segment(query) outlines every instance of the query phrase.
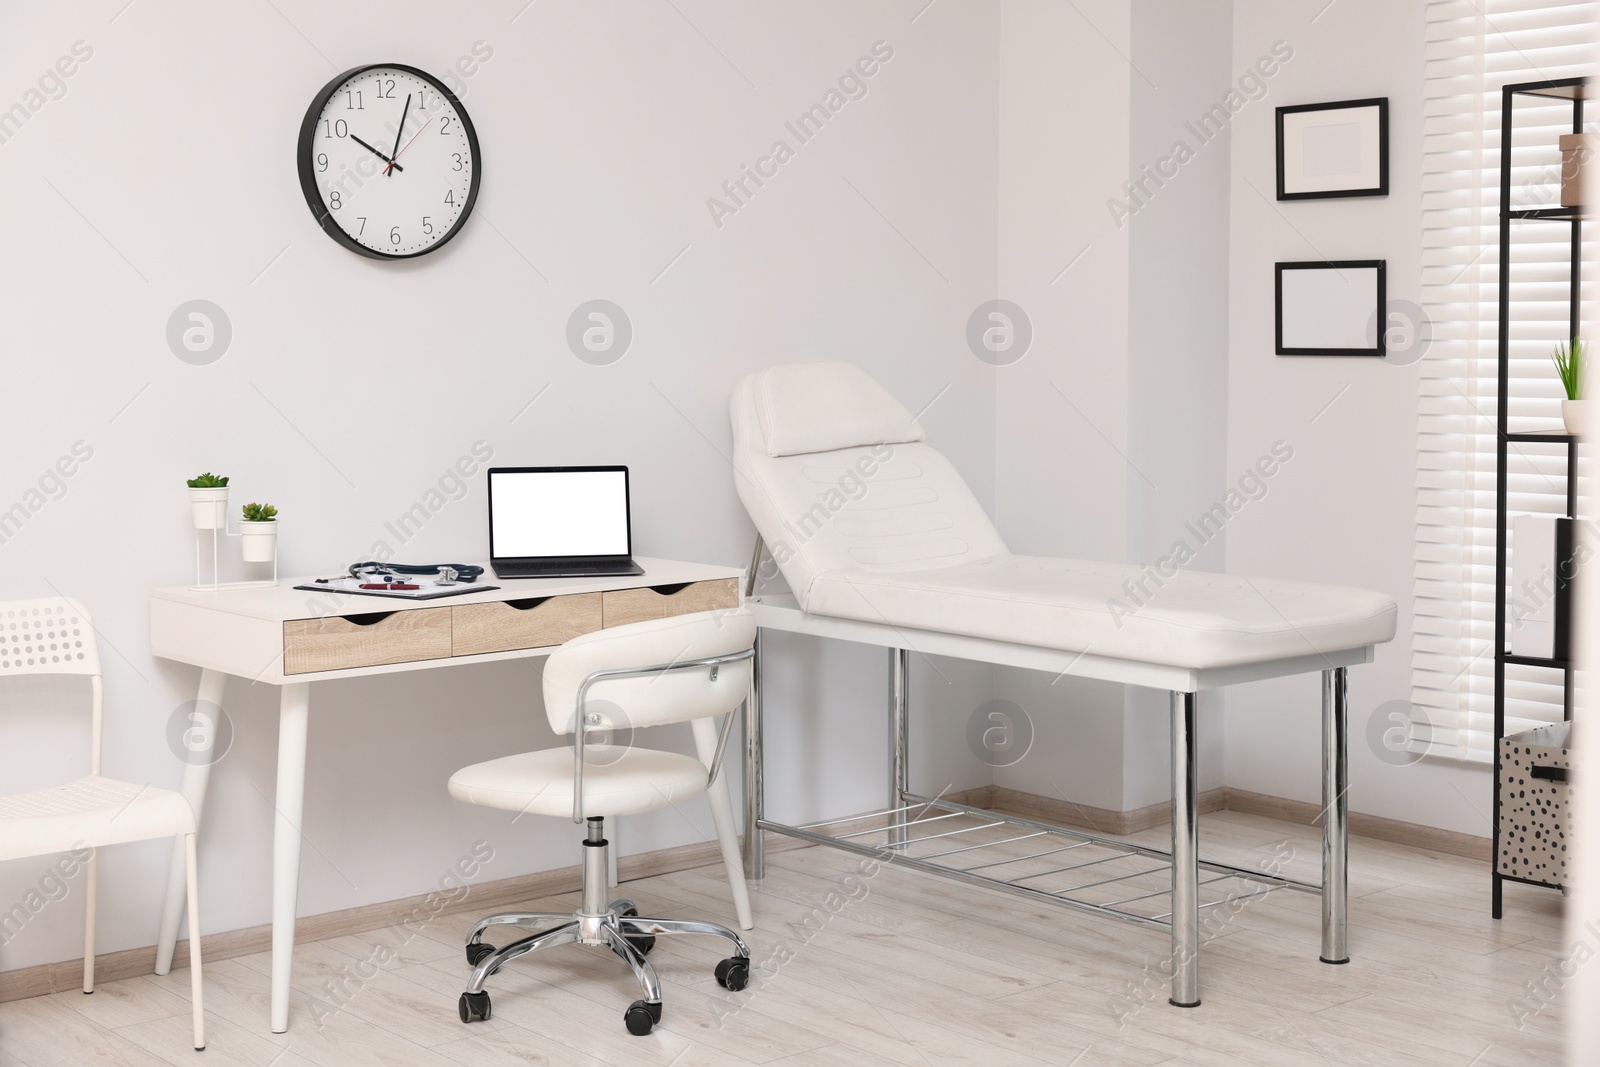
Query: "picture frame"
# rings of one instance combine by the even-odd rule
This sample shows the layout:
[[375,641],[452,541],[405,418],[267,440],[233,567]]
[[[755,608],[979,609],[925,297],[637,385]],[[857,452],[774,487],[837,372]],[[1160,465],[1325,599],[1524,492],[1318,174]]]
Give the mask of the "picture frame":
[[1347,260],[1337,261],[1280,262],[1275,264],[1275,354],[1286,356],[1334,356],[1381,357],[1385,356],[1386,260]]
[[1389,195],[1388,97],[1278,107],[1276,111],[1276,198],[1280,201]]

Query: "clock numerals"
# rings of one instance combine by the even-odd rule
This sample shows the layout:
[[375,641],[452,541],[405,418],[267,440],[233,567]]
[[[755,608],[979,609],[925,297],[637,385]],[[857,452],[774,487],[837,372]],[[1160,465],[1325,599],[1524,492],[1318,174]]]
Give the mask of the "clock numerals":
[[317,164],[319,172],[325,173],[329,165],[329,160],[326,153],[319,153],[317,157]]
[[423,216],[421,222],[422,229],[425,235],[432,235],[434,232],[434,228],[431,223],[431,216]]
[[443,202],[447,205],[453,207],[456,205],[456,201],[454,197],[454,190],[448,190]]
[[453,153],[452,156],[454,162],[452,170],[459,172],[464,169],[464,158],[462,153]]
[[440,131],[441,135],[448,135],[449,133],[452,120],[450,116],[444,116],[441,120],[441,124]]
[[337,211],[342,207],[342,202],[341,191],[336,189],[331,191],[329,195],[329,202],[330,210]]
[[358,223],[359,223],[357,236],[364,234],[364,229],[368,219],[364,216],[358,217]]
[[394,97],[396,82],[394,78],[386,78],[380,77],[375,79],[377,88],[376,96],[381,99],[393,99]]
[[347,90],[345,94],[347,99],[346,106],[346,110],[364,110],[364,105],[362,101],[362,92],[359,90]]
[[333,121],[330,126],[330,120],[323,119],[324,139],[339,138],[344,138],[348,136],[348,123],[342,119]]

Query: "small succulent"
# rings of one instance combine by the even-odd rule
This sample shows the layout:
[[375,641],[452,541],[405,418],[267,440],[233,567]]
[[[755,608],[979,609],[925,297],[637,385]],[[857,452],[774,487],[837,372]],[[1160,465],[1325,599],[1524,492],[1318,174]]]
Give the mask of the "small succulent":
[[218,476],[208,472],[187,480],[187,485],[191,488],[214,488],[227,487],[229,480],[228,476]]
[[278,512],[275,506],[271,504],[248,503],[243,506],[243,522],[270,522],[276,519]]

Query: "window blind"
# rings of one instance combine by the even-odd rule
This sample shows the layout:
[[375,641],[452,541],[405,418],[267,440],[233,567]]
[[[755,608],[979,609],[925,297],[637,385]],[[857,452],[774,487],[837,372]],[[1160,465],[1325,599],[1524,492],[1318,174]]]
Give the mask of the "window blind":
[[[1594,20],[1600,13],[1596,0],[1428,0],[1422,157],[1422,309],[1432,325],[1432,343],[1420,362],[1417,523],[1411,750],[1422,753],[1485,763],[1493,759],[1493,690],[1495,635],[1496,474],[1501,90],[1508,83],[1587,76]],[[1548,356],[1569,331],[1570,223],[1524,220],[1512,222],[1510,287],[1509,424],[1511,431],[1559,428],[1562,391]],[[1519,97],[1515,107],[1511,182],[1513,208],[1559,205],[1559,135],[1572,132],[1570,102]],[[1511,444],[1507,477],[1508,514],[1566,514],[1565,445]],[[1506,729],[1511,733],[1562,717],[1562,674],[1545,668],[1506,665]],[[1600,116],[1600,102],[1591,102],[1585,120]]]

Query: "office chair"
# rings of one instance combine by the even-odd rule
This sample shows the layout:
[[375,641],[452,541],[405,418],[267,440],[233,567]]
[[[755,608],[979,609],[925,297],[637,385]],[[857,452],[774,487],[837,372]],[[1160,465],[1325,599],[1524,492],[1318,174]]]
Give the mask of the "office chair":
[[[483,985],[500,967],[526,953],[575,943],[607,948],[629,965],[645,994],[626,1008],[623,1019],[631,1034],[646,1035],[662,1017],[660,984],[647,956],[659,935],[702,934],[725,938],[736,952],[715,966],[715,979],[728,990],[744,989],[749,977],[749,948],[736,932],[720,924],[691,920],[641,917],[630,899],[607,902],[611,849],[604,835],[606,817],[636,814],[669,806],[701,793],[708,795],[741,926],[752,926],[730,801],[720,766],[734,717],[748,694],[756,624],[749,611],[741,609],[692,614],[603,629],[571,639],[548,657],[543,682],[545,709],[553,731],[572,737],[572,750],[562,747],[508,756],[463,768],[449,780],[450,793],[459,800],[508,811],[566,817],[588,827],[583,849],[582,905],[572,914],[503,913],[480,919],[467,939],[466,956],[475,970],[458,1006],[462,1022],[490,1019],[491,1004]],[[699,757],[634,746],[632,730],[686,721],[692,723]],[[536,932],[498,948],[480,941],[489,926],[532,928]],[[711,723],[718,714],[724,717],[719,734]]]
[[101,777],[103,689],[99,656],[89,615],[81,603],[64,597],[0,602],[0,677],[18,675],[88,676],[91,684],[91,728],[90,775],[64,785],[20,794],[0,795],[0,861],[87,850],[85,869],[86,922],[83,993],[94,993],[98,848],[103,846],[175,836],[184,837],[187,860],[188,918],[194,1048],[205,1048],[201,976],[201,950],[197,899],[196,820],[192,807],[180,793]]

